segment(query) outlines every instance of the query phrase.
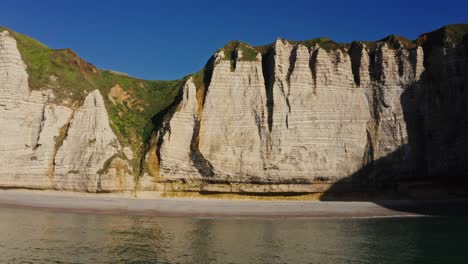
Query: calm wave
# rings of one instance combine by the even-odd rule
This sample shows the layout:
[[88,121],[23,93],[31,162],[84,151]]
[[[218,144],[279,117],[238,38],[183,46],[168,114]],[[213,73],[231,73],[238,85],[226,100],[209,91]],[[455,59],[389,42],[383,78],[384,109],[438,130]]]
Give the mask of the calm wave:
[[158,218],[154,217],[121,216],[57,213],[36,210],[0,208],[0,263],[265,263],[269,264],[276,263],[468,263],[467,238],[467,218],[398,218],[376,219],[282,219],[267,220],[233,219]]

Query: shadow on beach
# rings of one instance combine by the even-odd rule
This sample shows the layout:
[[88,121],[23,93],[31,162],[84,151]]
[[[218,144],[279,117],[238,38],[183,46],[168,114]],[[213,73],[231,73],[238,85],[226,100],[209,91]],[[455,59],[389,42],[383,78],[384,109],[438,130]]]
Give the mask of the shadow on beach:
[[[364,167],[350,176],[337,182],[322,196],[321,201],[351,201],[362,200],[373,201],[377,204],[392,210],[428,215],[468,215],[468,108],[464,102],[468,95],[462,91],[467,90],[467,83],[460,81],[451,83],[451,88],[431,80],[424,85],[416,84],[406,89],[400,98],[408,137],[407,143],[388,155],[368,162]],[[451,89],[442,93],[439,88]]]

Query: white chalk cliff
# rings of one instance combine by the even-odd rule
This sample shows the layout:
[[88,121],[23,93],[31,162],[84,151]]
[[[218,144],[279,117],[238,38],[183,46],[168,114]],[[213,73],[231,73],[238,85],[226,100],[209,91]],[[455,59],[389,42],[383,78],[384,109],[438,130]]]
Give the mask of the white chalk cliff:
[[[8,31],[2,31],[0,37],[0,161],[2,165],[0,181],[0,186],[42,189],[59,189],[83,191],[118,191],[133,190],[134,181],[131,173],[122,159],[115,157],[115,161],[109,160],[118,153],[121,148],[110,127],[107,112],[104,106],[102,97],[99,91],[93,91],[87,96],[83,105],[76,110],[52,103],[53,93],[47,89],[30,91],[28,83],[28,75],[15,39]],[[109,166],[108,170],[103,171],[105,162],[119,162],[121,166]]]
[[[13,35],[6,30],[0,33],[0,179],[0,187],[67,190],[90,192],[115,192],[148,190],[234,192],[260,193],[269,192],[291,192],[306,193],[349,190],[354,191],[394,187],[398,181],[437,178],[449,174],[463,177],[468,175],[468,85],[467,42],[452,41],[440,31],[426,34],[409,44],[399,37],[391,36],[378,42],[355,42],[351,44],[330,46],[329,42],[292,42],[278,38],[271,46],[253,47],[239,42],[216,52],[205,67],[203,77],[193,75],[185,79],[172,105],[149,120],[155,128],[151,136],[138,146],[144,151],[140,161],[129,144],[117,136],[116,126],[111,126],[109,114],[122,115],[120,111],[110,112],[101,93],[109,88],[88,90],[82,100],[71,104],[59,103],[51,89],[30,89],[27,68]],[[120,98],[119,107],[131,108],[135,101],[125,104],[131,92]],[[136,162],[143,170],[134,171]]]
[[[424,69],[422,63],[423,56],[421,48],[410,51],[389,49],[385,43],[380,43],[377,49],[373,68],[370,67],[370,58],[364,43],[359,46],[359,71],[353,72],[351,57],[341,49],[328,51],[318,46],[309,49],[300,43],[295,45],[280,39],[274,43],[271,53],[262,57],[259,52],[254,60],[244,60],[241,49],[237,51],[233,69],[223,50],[214,55],[212,73],[203,104],[196,102],[196,88],[190,78],[185,85],[180,105],[165,129],[161,131],[160,176],[168,180],[199,181],[226,183],[285,184],[335,182],[356,173],[372,160],[388,155],[405,145],[408,140],[400,97],[408,89],[414,89]],[[377,77],[371,81],[371,74]]]

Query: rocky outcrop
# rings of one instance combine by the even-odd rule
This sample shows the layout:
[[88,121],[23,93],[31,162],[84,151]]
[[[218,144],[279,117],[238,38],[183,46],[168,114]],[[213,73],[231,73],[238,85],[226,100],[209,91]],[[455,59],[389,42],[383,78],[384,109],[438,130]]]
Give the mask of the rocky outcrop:
[[365,46],[360,46],[362,57],[359,74],[360,86],[364,91],[368,101],[372,118],[367,125],[368,145],[367,162],[377,161],[385,159],[385,165],[377,166],[372,172],[364,171],[371,177],[383,179],[403,178],[412,177],[419,173],[419,167],[423,166],[421,158],[421,142],[414,138],[409,143],[409,136],[417,136],[413,133],[419,129],[420,114],[416,95],[422,84],[421,74],[424,70],[423,61],[423,51],[421,47],[408,50],[404,48],[392,49],[385,43],[379,43],[373,54],[367,54]]
[[109,120],[102,96],[98,90],[94,90],[86,98],[82,106],[75,111],[73,117],[66,130],[66,136],[55,157],[55,187],[59,189],[93,192],[133,190],[133,177],[129,168],[125,161],[126,157],[120,153],[121,147],[109,125]]
[[[350,57],[340,50],[328,52],[320,47],[313,47],[310,51],[301,44],[293,46],[284,41],[279,40],[275,44],[273,55],[274,67],[272,88],[273,100],[271,139],[271,150],[269,154],[267,170],[272,180],[279,179],[290,180],[298,182],[311,182],[319,180],[331,180],[352,174],[362,166],[366,143],[366,125],[370,118],[368,103],[363,90],[354,84]],[[285,61],[285,52],[289,58]]]
[[[391,49],[383,41],[371,55],[363,43],[357,45],[348,53],[345,49],[327,50],[317,45],[308,48],[302,44],[292,44],[285,40],[277,39],[270,52],[262,56],[259,52],[254,60],[243,59],[242,49],[238,49],[234,61],[226,60],[223,49],[217,53],[212,61],[212,74],[201,111],[195,101],[195,88],[189,79],[184,88],[184,97],[179,106],[179,110],[170,121],[170,129],[161,130],[160,170],[164,180],[200,181],[211,183],[286,184],[278,190],[304,191],[304,187],[290,188],[295,184],[332,183],[357,173],[365,166],[402,148],[408,149],[389,163],[396,168],[388,174],[404,173],[412,174],[416,161],[403,166],[400,160],[409,160],[417,155],[417,147],[413,150],[408,144],[405,109],[401,98],[412,89],[417,89],[424,68],[422,64],[423,52],[421,48],[410,50],[402,49]],[[381,173],[374,169],[369,175]]]
[[263,172],[263,155],[262,150],[267,139],[264,135],[267,128],[266,120],[267,114],[266,103],[267,99],[265,93],[261,59],[260,55],[253,61],[244,61],[242,52],[238,53],[235,69],[231,72],[231,62],[223,58],[224,53],[220,52],[215,56],[214,67],[210,84],[206,96],[199,127],[198,144],[195,151],[196,160],[201,161],[199,170],[202,176],[215,181],[237,181],[242,177],[258,176],[258,171]]
[[0,161],[2,165],[0,185],[7,187],[46,188],[52,188],[52,181],[49,176],[53,166],[55,147],[54,138],[58,136],[60,127],[66,123],[71,113],[70,109],[52,104],[47,104],[48,99],[52,96],[48,91],[29,91],[26,67],[16,46],[16,42],[9,32],[5,31],[0,34],[0,121],[2,129],[0,129]]
[[104,106],[102,97],[97,90],[89,94],[83,105],[76,110],[53,103],[54,94],[48,89],[30,91],[26,66],[16,45],[16,41],[8,30],[0,34],[0,121],[2,129],[0,129],[0,162],[2,166],[0,174],[0,186],[11,188],[58,189],[86,191],[116,191],[133,190],[134,180],[126,160],[122,159],[119,155],[121,148],[110,128],[107,112]]
[[196,96],[196,88],[191,77],[183,87],[181,101],[172,117],[168,123],[164,128],[164,132],[161,132],[161,142],[159,152],[159,162],[160,176],[168,180],[185,178],[190,179],[200,179],[201,177],[192,158],[192,146],[195,139],[194,131],[199,124],[198,116],[199,110],[199,105]]

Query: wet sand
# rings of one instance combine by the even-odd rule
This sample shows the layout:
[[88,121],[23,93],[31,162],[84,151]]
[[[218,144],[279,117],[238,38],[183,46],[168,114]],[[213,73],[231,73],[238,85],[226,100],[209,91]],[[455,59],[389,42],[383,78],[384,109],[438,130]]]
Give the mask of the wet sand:
[[324,218],[328,217],[343,218],[374,217],[404,217],[446,215],[468,215],[468,200],[420,201],[396,200],[388,201],[360,202],[288,201],[277,200],[271,201],[245,200],[230,200],[206,198],[163,198],[159,197],[147,198],[136,198],[121,196],[113,194],[86,194],[69,192],[49,191],[14,190],[0,190],[0,207],[17,207],[42,209],[60,212],[68,212],[102,214],[138,215],[170,217],[224,217],[233,218],[237,217],[272,218]]

